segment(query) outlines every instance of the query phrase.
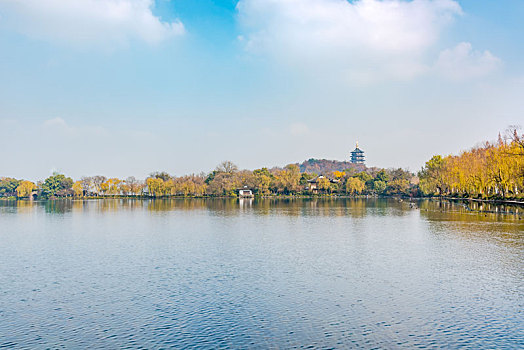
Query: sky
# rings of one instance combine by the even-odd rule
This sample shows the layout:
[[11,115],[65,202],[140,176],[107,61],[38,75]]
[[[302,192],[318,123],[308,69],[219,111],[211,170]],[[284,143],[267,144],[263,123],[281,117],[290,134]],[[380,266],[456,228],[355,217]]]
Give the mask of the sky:
[[348,160],[357,140],[366,153],[368,166],[404,168],[417,172],[431,156],[453,154],[493,139],[511,125],[524,125],[524,1],[520,0],[85,0],[0,0],[0,176],[39,180],[57,171],[76,178],[98,174],[123,178],[130,176],[142,178],[155,171],[166,171],[174,175],[208,172],[223,160],[231,160],[243,169],[280,166],[313,158]]

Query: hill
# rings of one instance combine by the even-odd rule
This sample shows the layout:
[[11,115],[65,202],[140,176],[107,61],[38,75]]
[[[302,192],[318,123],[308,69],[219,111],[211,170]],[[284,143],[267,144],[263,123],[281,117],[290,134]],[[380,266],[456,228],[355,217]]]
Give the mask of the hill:
[[357,172],[367,169],[365,165],[358,164],[354,164],[348,161],[343,161],[320,159],[314,159],[312,158],[299,164],[297,163],[299,167],[301,172],[315,173],[318,174],[326,174],[335,171],[343,171],[348,169],[352,169]]

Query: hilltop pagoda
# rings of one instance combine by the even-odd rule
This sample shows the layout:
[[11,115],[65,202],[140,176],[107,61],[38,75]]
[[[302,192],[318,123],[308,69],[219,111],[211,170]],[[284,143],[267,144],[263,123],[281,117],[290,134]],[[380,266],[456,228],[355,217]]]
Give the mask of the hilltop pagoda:
[[356,164],[364,164],[365,162],[365,160],[364,151],[359,148],[358,141],[356,143],[356,147],[351,153],[351,163]]

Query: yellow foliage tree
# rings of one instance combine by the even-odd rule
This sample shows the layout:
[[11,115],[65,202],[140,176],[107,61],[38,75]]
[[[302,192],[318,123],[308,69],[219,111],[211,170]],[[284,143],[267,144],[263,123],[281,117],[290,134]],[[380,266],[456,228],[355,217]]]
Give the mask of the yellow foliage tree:
[[106,193],[110,195],[115,195],[120,194],[120,185],[122,182],[123,181],[117,178],[110,178],[104,183],[107,185],[106,189],[107,187]]
[[36,187],[36,185],[32,182],[25,180],[20,183],[16,189],[17,197],[22,198],[31,196],[32,192]]
[[343,172],[339,171],[334,171],[333,176],[334,174],[335,178],[339,179],[344,177],[346,174],[346,173],[342,171]]
[[164,181],[160,178],[148,178],[146,181],[150,196],[157,197],[163,196],[165,193],[165,185]]
[[82,183],[81,181],[77,181],[73,184],[72,189],[75,197],[79,197],[83,196],[83,188]]
[[484,198],[490,196],[495,196],[504,198],[513,197],[521,197],[524,190],[524,156],[523,147],[521,143],[522,137],[514,132],[513,140],[503,140],[500,136],[498,142],[492,144],[488,143],[465,152],[457,156],[450,156],[444,157],[436,156],[429,160],[419,174],[420,180],[420,190],[427,195],[447,195],[463,197],[475,197]]
[[354,177],[352,177],[347,179],[346,184],[346,192],[350,194],[358,194],[362,192],[365,188],[365,183],[361,179]]
[[324,191],[329,191],[331,188],[331,182],[328,178],[324,177],[322,177],[318,179],[318,189]]

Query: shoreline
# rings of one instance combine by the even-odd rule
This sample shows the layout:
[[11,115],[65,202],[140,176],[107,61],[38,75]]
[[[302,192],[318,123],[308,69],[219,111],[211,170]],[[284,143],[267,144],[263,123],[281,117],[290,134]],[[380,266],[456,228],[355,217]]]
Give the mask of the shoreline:
[[429,197],[427,198],[436,199],[442,199],[452,201],[460,201],[464,202],[465,201],[469,202],[486,203],[502,205],[506,204],[524,206],[524,201],[520,201],[511,199],[506,200],[500,199],[480,199],[470,198],[450,197]]
[[78,198],[72,197],[45,199],[40,199],[32,200],[25,198],[18,199],[13,197],[9,198],[0,198],[0,201],[46,202],[61,201],[76,201],[95,200],[118,199],[151,200],[182,199],[325,199],[329,198],[348,199],[391,199],[415,201],[422,200],[428,200],[437,201],[444,200],[456,202],[468,202],[487,203],[501,205],[513,205],[524,206],[524,201],[509,199],[484,199],[453,197],[411,197],[403,195],[339,195],[335,194],[315,195],[307,195],[302,194],[298,195],[268,195],[247,197],[229,196],[164,196],[160,197],[140,196],[104,196],[82,197]]

